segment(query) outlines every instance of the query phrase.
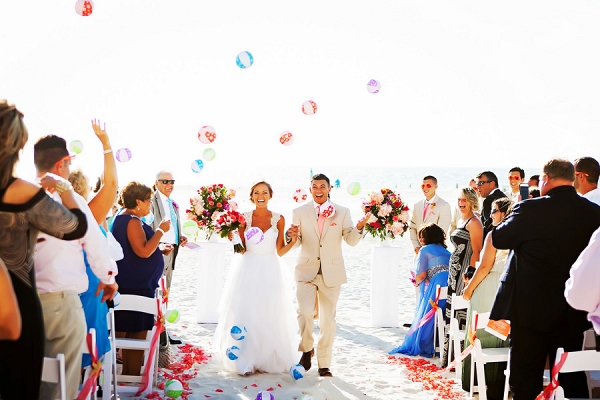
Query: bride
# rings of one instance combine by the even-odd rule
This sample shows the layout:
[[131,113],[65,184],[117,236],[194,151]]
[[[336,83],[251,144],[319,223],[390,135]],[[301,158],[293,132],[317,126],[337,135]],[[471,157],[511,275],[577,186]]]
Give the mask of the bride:
[[[299,354],[295,346],[298,340],[291,279],[284,279],[285,267],[278,258],[284,255],[294,246],[296,239],[286,245],[284,239],[285,220],[283,216],[268,209],[268,203],[274,191],[267,182],[261,181],[253,185],[250,191],[250,200],[255,206],[255,210],[243,214],[247,224],[238,230],[246,251],[234,262],[227,281],[219,308],[220,316],[214,339],[215,348],[221,358],[226,369],[241,375],[249,375],[255,372],[279,373],[288,371],[291,366],[296,364]],[[256,240],[246,240],[244,232],[248,232],[251,227],[257,227],[265,238],[255,245]],[[245,327],[247,332],[242,340],[235,340],[230,333],[232,326]],[[234,346],[239,348],[239,357],[234,361],[230,360],[226,354],[228,348]]]

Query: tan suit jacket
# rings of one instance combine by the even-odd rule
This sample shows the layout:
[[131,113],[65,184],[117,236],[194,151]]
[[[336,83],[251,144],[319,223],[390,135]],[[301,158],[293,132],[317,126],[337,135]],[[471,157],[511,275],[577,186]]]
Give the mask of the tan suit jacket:
[[292,223],[299,225],[299,233],[298,240],[295,246],[301,246],[295,269],[295,280],[301,282],[310,282],[316,277],[320,266],[325,285],[329,287],[339,286],[347,282],[345,267],[342,251],[342,238],[351,246],[358,244],[363,235],[355,227],[351,219],[350,210],[334,203],[330,202],[335,208],[335,213],[333,217],[325,219],[322,234],[320,238],[316,213],[313,207],[314,203],[310,202],[293,210]]
[[417,234],[422,225],[429,223],[434,223],[442,228],[448,238],[448,232],[452,218],[452,212],[450,204],[441,198],[436,194],[431,200],[431,202],[435,203],[435,207],[429,209],[425,219],[422,218],[426,200],[424,199],[416,203],[413,208],[412,216],[410,222],[410,237],[412,242],[413,248],[421,247]]

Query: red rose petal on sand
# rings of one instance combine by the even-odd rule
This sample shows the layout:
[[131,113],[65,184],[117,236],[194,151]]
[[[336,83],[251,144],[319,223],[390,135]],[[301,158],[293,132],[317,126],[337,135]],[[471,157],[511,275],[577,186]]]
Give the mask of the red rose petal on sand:
[[254,387],[257,387],[257,384],[253,384],[250,386]]
[[274,391],[274,388],[270,387],[267,389],[265,390],[269,391]]
[[224,391],[221,389],[216,389],[215,392],[221,393]]

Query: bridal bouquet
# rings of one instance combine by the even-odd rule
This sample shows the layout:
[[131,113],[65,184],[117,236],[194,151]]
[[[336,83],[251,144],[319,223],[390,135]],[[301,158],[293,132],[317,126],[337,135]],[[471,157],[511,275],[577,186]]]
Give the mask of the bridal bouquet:
[[363,211],[372,213],[365,226],[366,231],[374,237],[378,237],[383,241],[389,238],[393,239],[404,234],[408,229],[408,223],[409,217],[408,212],[409,208],[402,200],[399,194],[395,193],[391,190],[384,188],[377,192],[371,193],[362,205]]
[[187,218],[196,222],[200,230],[205,230],[209,239],[215,231],[223,238],[228,236],[229,232],[233,232],[246,222],[243,215],[237,211],[237,204],[232,199],[236,193],[234,189],[228,189],[222,184],[214,184],[209,186],[203,186],[197,191],[197,195],[190,199],[190,209],[186,209]]

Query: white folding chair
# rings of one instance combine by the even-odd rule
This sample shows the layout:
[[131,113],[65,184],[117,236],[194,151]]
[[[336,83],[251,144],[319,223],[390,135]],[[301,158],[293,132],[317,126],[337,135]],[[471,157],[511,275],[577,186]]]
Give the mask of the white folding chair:
[[[497,348],[482,348],[480,340],[476,338],[474,342],[474,349],[471,353],[470,389],[470,397],[473,397],[474,390],[478,392],[480,400],[487,400],[484,366],[488,363],[509,362],[509,347]],[[475,330],[479,329],[483,329],[488,325],[490,312],[478,314],[474,309],[472,313],[471,325]],[[474,385],[475,368],[477,371],[478,386]],[[505,373],[505,382],[508,377]]]
[[[153,358],[149,359],[151,340],[156,330],[156,326],[154,326],[145,339],[115,338],[115,348],[134,350],[142,350],[145,352],[144,359],[144,369],[151,368],[150,380],[149,384],[143,395],[150,394],[156,381],[158,372],[158,349],[159,341],[157,341]],[[115,307],[115,312],[124,311],[133,311],[151,314],[155,316],[158,314],[157,299],[134,295],[127,295],[121,294],[121,301],[119,305]],[[125,382],[130,383],[141,383],[141,376],[122,375],[117,375],[116,384]],[[119,392],[137,391],[137,387],[115,385],[115,389]]]
[[[600,370],[600,353],[595,350],[583,350],[581,351],[567,352],[568,355],[560,370],[560,373],[566,373],[582,371],[593,371]],[[553,400],[565,400],[564,393],[564,389],[560,386],[558,386],[554,394]],[[557,351],[555,364],[559,362],[563,353],[565,353],[563,348],[559,348]]]
[[103,372],[101,381],[103,390],[102,400],[111,400],[111,394],[114,394],[116,400],[117,392],[117,379],[116,358],[117,350],[116,343],[114,311],[113,307],[109,309],[107,316],[107,324],[109,331],[109,339],[111,347],[110,351],[105,354]]
[[[444,308],[438,308],[435,313],[434,318],[434,337],[433,341],[434,345],[434,352],[441,354],[441,348],[443,347],[444,333],[444,320],[443,316]],[[436,294],[439,292],[438,302],[447,299],[447,287],[440,288],[440,285],[436,285]],[[436,337],[438,339],[438,343],[436,347]]]
[[60,400],[66,400],[66,386],[65,365],[65,361],[64,354],[58,353],[56,358],[44,357],[44,360],[41,381],[45,382],[54,383],[58,384],[60,389]]
[[[468,309],[469,301],[464,299],[461,294],[460,296],[453,292],[452,296],[451,311],[451,315],[449,329],[448,361],[450,362],[459,355],[462,353],[460,344],[465,336],[465,329],[460,329],[458,320],[456,317],[456,310]],[[462,369],[459,364],[455,368],[455,373],[456,379],[462,379]]]

